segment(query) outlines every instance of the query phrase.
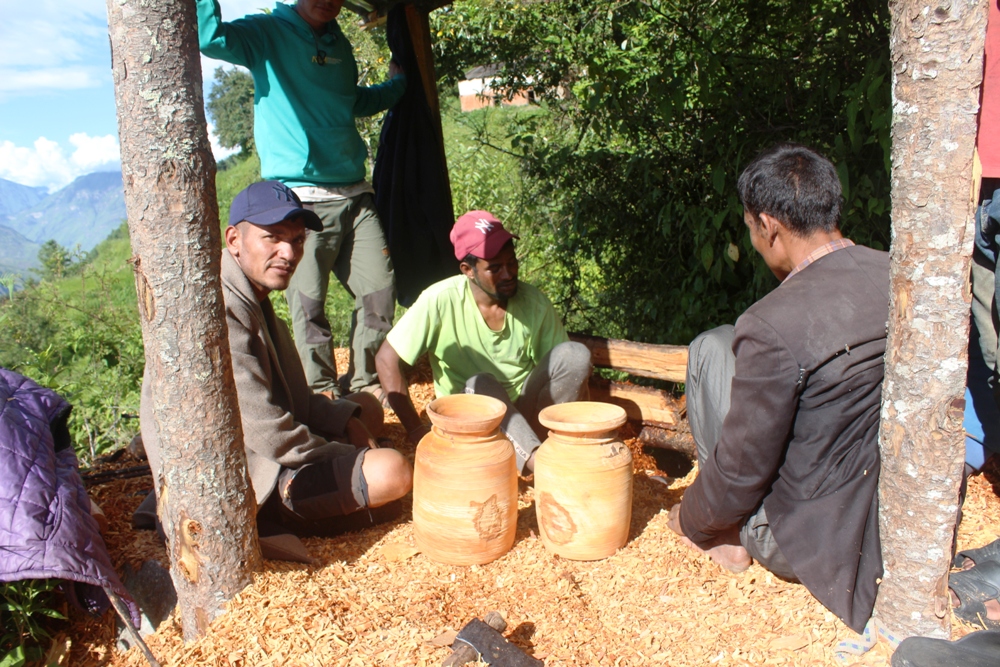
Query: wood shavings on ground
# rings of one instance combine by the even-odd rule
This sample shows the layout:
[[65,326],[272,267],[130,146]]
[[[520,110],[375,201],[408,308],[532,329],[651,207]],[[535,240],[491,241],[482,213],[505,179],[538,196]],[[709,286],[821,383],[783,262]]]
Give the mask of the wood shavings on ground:
[[[782,581],[756,564],[742,574],[730,574],[684,546],[667,525],[667,514],[696,476],[695,470],[664,485],[651,477],[668,475],[635,437],[635,429],[627,425],[621,431],[637,462],[630,541],[610,559],[578,563],[549,554],[538,537],[531,480],[521,480],[517,535],[513,550],[493,563],[466,568],[433,563],[416,550],[408,506],[400,521],[337,538],[304,540],[316,566],[270,561],[200,640],[185,645],[177,618],[171,616],[146,642],[163,666],[273,667],[358,667],[374,665],[440,665],[452,651],[444,641],[471,619],[497,609],[507,621],[506,638],[548,665],[671,665],[677,667],[716,665],[856,665],[885,667],[892,651],[883,641],[865,655],[840,663],[834,655],[837,642],[858,638],[799,585]],[[118,572],[153,558],[168,566],[165,551],[153,532],[132,530],[129,517],[153,484],[148,477],[107,482],[89,489],[109,518],[108,547]],[[98,619],[73,616],[71,665],[141,667],[147,664],[137,648],[125,653],[114,648],[114,619],[110,613]],[[959,548],[979,547],[1000,536],[1000,468],[971,478],[959,538]],[[434,396],[426,369],[418,369],[411,393],[419,410]],[[392,413],[387,414],[386,434],[412,462],[414,451]],[[975,629],[955,621],[953,632],[957,638]]]

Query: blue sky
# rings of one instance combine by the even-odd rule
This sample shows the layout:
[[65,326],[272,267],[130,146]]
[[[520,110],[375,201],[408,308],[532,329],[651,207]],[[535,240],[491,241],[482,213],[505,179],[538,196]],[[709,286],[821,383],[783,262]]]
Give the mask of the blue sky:
[[[66,185],[79,176],[96,171],[119,169],[119,153],[105,0],[2,0],[3,18],[0,22],[0,178],[31,186],[43,186],[53,191]],[[273,0],[220,0],[224,19],[231,20],[273,5]],[[202,57],[202,68],[209,81],[216,67],[225,64]],[[228,154],[213,141],[217,158]]]

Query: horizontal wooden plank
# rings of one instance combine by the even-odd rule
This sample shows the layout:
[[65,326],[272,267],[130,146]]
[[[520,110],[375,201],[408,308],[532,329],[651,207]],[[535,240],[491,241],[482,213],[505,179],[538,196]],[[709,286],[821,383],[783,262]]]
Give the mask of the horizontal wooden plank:
[[677,424],[679,419],[672,400],[666,392],[654,388],[609,381],[598,378],[592,378],[589,387],[591,400],[605,402],[619,405],[625,409],[629,419],[662,427],[671,427]]
[[609,368],[629,373],[636,376],[663,380],[673,382],[684,382],[688,355],[688,346],[657,345],[571,333],[570,338],[587,346],[591,352],[593,364],[598,367]]

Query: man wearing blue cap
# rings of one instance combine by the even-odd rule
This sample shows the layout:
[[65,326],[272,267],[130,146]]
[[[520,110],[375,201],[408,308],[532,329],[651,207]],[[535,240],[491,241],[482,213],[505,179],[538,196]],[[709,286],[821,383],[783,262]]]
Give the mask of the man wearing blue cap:
[[[394,450],[377,448],[371,432],[382,427],[382,412],[377,400],[367,393],[353,400],[334,400],[310,390],[292,339],[284,322],[275,316],[268,294],[272,291],[286,289],[303,254],[307,230],[320,231],[323,226],[315,212],[304,209],[294,192],[277,181],[265,181],[251,185],[234,198],[225,235],[221,274],[234,376],[241,415],[248,469],[258,504],[261,524],[277,524],[300,534],[325,534],[374,522],[372,513],[356,511],[386,505],[408,493],[412,485],[412,471],[403,456]],[[156,480],[159,467],[158,443],[149,410],[152,406],[148,386],[144,386],[142,423],[145,448]]]
[[395,303],[394,273],[380,219],[375,208],[371,183],[365,180],[368,148],[356,129],[355,118],[373,115],[393,106],[405,91],[406,78],[394,61],[389,64],[389,80],[377,85],[361,86],[351,44],[337,22],[344,0],[298,0],[294,3],[277,2],[272,12],[251,14],[233,21],[223,21],[218,0],[196,0],[202,54],[248,68],[254,80],[254,136],[263,178],[278,180],[292,188],[307,207],[316,212],[325,227],[307,238],[301,266],[286,293],[300,358],[311,389],[336,397],[342,394],[333,353],[331,327],[324,310],[332,272],[355,300],[350,332],[350,361],[343,384],[354,392],[365,390],[381,395],[373,359],[393,322]]

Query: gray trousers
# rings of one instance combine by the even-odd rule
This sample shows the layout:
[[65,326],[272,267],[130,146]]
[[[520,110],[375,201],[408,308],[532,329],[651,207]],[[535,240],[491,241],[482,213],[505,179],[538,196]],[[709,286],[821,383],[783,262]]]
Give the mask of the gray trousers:
[[296,269],[286,293],[293,324],[295,342],[308,383],[315,392],[331,391],[340,396],[337,371],[333,353],[331,327],[325,313],[325,305],[332,272],[355,300],[350,327],[350,358],[347,376],[350,391],[354,392],[377,382],[374,358],[393,322],[395,307],[394,273],[383,231],[371,194],[365,193],[349,199],[304,204],[318,214],[323,223],[324,231],[307,233],[303,258]]
[[570,341],[557,345],[542,358],[526,379],[516,403],[511,401],[506,391],[497,379],[489,373],[478,374],[468,379],[465,388],[465,393],[487,395],[501,400],[508,407],[500,429],[511,442],[514,448],[519,472],[524,473],[527,461],[546,435],[537,417],[541,410],[551,405],[588,399],[589,395],[588,382],[592,372],[592,368],[589,349],[583,344]]
[[[700,465],[712,456],[721,436],[723,421],[730,408],[732,379],[735,373],[735,357],[732,347],[735,331],[733,325],[724,325],[698,335],[690,345],[685,388],[688,419],[696,445]],[[740,528],[740,541],[751,557],[776,575],[792,581],[796,580],[791,568],[778,547],[768,522],[765,510],[762,503]]]

